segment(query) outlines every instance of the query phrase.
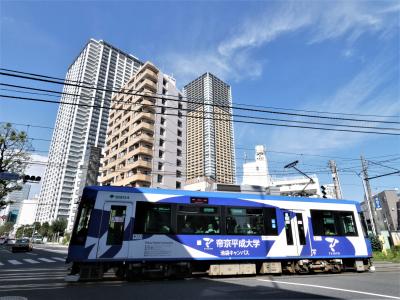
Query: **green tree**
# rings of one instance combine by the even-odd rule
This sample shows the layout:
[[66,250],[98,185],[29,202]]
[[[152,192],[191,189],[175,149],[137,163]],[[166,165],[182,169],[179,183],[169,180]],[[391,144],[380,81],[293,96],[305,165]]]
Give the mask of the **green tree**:
[[38,234],[41,227],[41,223],[39,222],[35,222],[32,224],[33,230],[34,228],[34,233],[38,232]]
[[13,230],[14,225],[15,224],[11,222],[7,222],[1,226],[0,227],[0,236],[2,236],[9,233]]
[[[21,176],[23,175],[27,165],[27,163],[30,158],[29,151],[32,151],[32,146],[25,131],[18,131],[9,123],[0,126],[0,173],[7,172],[17,174]],[[22,189],[22,185],[20,181],[0,179],[0,210],[10,203],[5,202],[5,198],[10,192]]]
[[52,222],[51,226],[53,233],[57,233],[59,236],[63,236],[65,230],[67,226],[67,221],[64,219],[57,219]]
[[49,236],[49,232],[50,226],[48,222],[44,222],[41,226],[39,230],[40,236],[41,234],[44,238],[45,237]]

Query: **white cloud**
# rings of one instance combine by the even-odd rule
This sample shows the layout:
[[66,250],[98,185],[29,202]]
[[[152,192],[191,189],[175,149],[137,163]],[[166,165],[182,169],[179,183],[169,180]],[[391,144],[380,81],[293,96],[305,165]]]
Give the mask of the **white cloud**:
[[400,6],[389,2],[344,1],[326,2],[309,1],[305,2],[295,1],[279,3],[279,7],[272,7],[269,2],[265,10],[257,15],[248,18],[238,25],[233,34],[223,39],[215,45],[207,45],[206,50],[197,50],[186,53],[179,52],[167,53],[163,60],[164,65],[177,76],[178,82],[187,82],[205,72],[209,71],[224,79],[229,79],[238,81],[247,78],[255,78],[261,75],[266,58],[257,59],[254,54],[254,50],[271,42],[286,34],[300,30],[307,30],[309,37],[305,42],[311,44],[339,38],[345,38],[348,44],[347,56],[351,54],[350,44],[366,32],[379,33],[383,36],[388,35],[393,27],[398,27],[398,14],[400,10]]

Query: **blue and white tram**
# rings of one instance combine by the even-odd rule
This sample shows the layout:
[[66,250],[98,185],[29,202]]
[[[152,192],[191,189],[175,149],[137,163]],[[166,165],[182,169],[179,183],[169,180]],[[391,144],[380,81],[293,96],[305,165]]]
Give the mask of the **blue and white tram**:
[[94,186],[85,188],[80,202],[68,252],[67,262],[73,262],[71,274],[79,274],[81,279],[101,278],[107,270],[114,269],[118,276],[128,278],[151,276],[186,276],[197,271],[208,272],[209,275],[222,275],[276,273],[338,272],[350,268],[362,271],[369,269],[372,252],[369,240],[365,237],[360,212],[360,206],[356,201],[231,193],[210,192],[103,186]]

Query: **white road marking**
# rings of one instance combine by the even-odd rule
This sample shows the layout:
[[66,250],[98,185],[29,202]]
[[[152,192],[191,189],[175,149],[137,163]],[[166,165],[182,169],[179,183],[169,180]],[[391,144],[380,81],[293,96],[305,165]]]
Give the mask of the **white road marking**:
[[22,259],[25,261],[29,263],[36,264],[41,262],[36,261],[32,259]]
[[16,260],[8,260],[8,262],[14,265],[18,265],[23,263]]
[[36,253],[28,252],[27,254],[35,256],[39,255]]
[[0,266],[3,266],[4,264],[0,262]]
[[45,262],[55,262],[55,261],[50,259],[44,258],[39,258],[37,259]]
[[55,257],[50,257],[53,259],[60,261],[65,262],[65,258]]
[[317,288],[332,290],[336,290],[338,291],[354,293],[372,296],[394,299],[400,299],[400,297],[393,296],[380,294],[365,292],[353,290],[344,289],[326,286],[315,285],[311,284],[306,284],[290,282],[272,280],[264,279],[256,279],[259,281],[275,283],[278,283],[292,285],[305,286]]

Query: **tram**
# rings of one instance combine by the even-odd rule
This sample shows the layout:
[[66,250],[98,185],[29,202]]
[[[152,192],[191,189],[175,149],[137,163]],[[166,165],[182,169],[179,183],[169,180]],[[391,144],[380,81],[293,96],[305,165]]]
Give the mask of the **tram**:
[[371,266],[372,249],[362,222],[360,205],[357,201],[234,193],[212,192],[105,186],[93,186],[85,188],[79,205],[68,251],[67,262],[72,263],[71,274],[82,280],[101,279],[107,271],[114,271],[117,277],[129,280],[151,277],[186,277],[200,271],[212,276],[252,274],[267,274],[325,272],[339,272],[347,270],[367,271]]

